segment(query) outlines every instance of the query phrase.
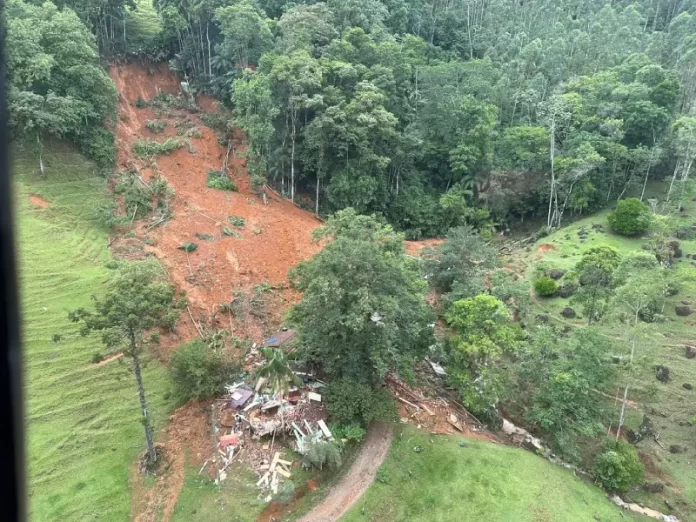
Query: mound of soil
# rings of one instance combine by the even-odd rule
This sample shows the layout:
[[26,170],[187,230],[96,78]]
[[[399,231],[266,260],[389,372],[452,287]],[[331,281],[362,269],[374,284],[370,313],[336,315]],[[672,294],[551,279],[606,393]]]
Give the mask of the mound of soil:
[[554,251],[557,249],[556,246],[549,244],[542,244],[538,246],[536,251],[539,253],[544,253],[552,251]]
[[28,198],[31,204],[38,207],[42,208],[46,208],[50,206],[50,203],[44,199],[40,196],[34,194],[30,194]]

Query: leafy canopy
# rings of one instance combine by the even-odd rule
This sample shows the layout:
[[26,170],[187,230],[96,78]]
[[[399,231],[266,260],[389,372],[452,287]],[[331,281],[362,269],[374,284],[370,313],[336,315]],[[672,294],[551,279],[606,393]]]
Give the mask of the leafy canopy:
[[296,287],[303,291],[303,299],[290,311],[290,320],[298,327],[301,355],[334,378],[345,378],[375,386],[381,383],[389,371],[407,373],[413,363],[423,356],[433,337],[434,316],[424,298],[426,284],[421,280],[416,266],[404,253],[402,238],[374,217],[357,215],[351,208],[330,217],[325,228],[317,234],[330,242],[313,259],[298,266],[290,275]]
[[104,297],[93,296],[93,312],[83,308],[70,312],[69,317],[72,322],[83,322],[81,333],[86,335],[93,331],[101,333],[103,345],[111,350],[122,350],[128,355],[137,355],[146,341],[145,334],[154,328],[172,329],[180,314],[180,310],[185,304],[185,299],[177,299],[175,288],[167,280],[161,268],[157,263],[149,261],[139,261],[122,264],[107,285]]

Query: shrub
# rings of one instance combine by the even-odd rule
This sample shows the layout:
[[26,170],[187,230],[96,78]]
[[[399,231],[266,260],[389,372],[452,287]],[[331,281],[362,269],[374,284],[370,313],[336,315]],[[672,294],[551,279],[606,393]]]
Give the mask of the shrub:
[[114,134],[109,129],[102,127],[88,127],[78,140],[81,150],[87,155],[105,172],[109,172],[113,166],[115,158]]
[[596,456],[593,473],[597,481],[606,489],[610,491],[625,491],[632,486],[641,482],[644,474],[644,467],[638,456],[637,451],[632,445],[621,441],[612,441],[608,443],[605,451]]
[[183,346],[172,355],[170,371],[174,392],[179,399],[183,401],[191,399],[205,399],[216,395],[222,392],[230,370],[219,353],[211,348],[204,342],[199,339]]
[[326,466],[331,469],[338,469],[341,465],[341,459],[340,450],[337,445],[331,442],[322,440],[310,443],[307,448],[303,457],[303,464],[305,468],[309,468],[313,466],[322,469]]
[[231,216],[228,216],[228,221],[235,227],[239,228],[243,228],[245,224],[245,221],[243,217],[233,215],[229,215]]
[[192,242],[186,242],[188,243],[183,243],[178,246],[177,248],[186,252],[187,253],[191,253],[197,250],[197,244]]
[[543,277],[534,281],[534,290],[537,295],[544,297],[548,297],[553,296],[556,292],[558,287],[555,281],[549,277]]
[[233,181],[227,176],[225,172],[217,170],[209,170],[207,176],[207,187],[220,190],[237,191],[237,187]]
[[98,223],[106,228],[110,229],[124,224],[124,217],[117,214],[117,206],[115,201],[111,200],[107,200],[99,203],[93,209],[95,219]]
[[167,154],[184,146],[187,143],[183,140],[172,138],[167,138],[164,142],[159,142],[155,140],[145,139],[139,138],[133,145],[133,151],[138,157],[145,158]]
[[340,441],[345,439],[348,443],[353,442],[358,443],[362,441],[366,432],[364,428],[357,424],[335,424],[331,426],[331,431],[335,439]]
[[331,383],[328,390],[327,407],[330,417],[340,423],[347,424],[359,424],[366,425],[373,420],[396,420],[396,409],[392,396],[388,390],[384,388],[374,389],[364,384],[358,383],[348,379],[343,379]]
[[167,122],[160,120],[147,120],[145,125],[147,129],[156,134],[161,134],[167,126]]
[[105,357],[104,356],[101,352],[95,352],[92,356],[91,361],[93,364],[97,364],[103,361]]
[[643,203],[637,198],[629,198],[618,202],[616,210],[608,216],[608,222],[613,231],[619,234],[627,236],[633,236],[638,235],[646,231],[650,227],[651,218],[648,206]]
[[146,187],[141,181],[139,177],[136,173],[122,173],[119,177],[114,189],[115,194],[123,196],[124,205],[126,214],[125,219],[129,222],[136,218],[141,218],[146,216],[151,209],[150,204],[150,194]]

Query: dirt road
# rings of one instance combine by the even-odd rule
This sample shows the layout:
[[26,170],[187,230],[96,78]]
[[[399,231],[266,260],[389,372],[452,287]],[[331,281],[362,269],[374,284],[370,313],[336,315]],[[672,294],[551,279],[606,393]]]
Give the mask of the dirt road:
[[323,503],[315,508],[308,514],[298,520],[298,522],[335,522],[342,516],[355,504],[371,485],[379,468],[387,454],[393,434],[393,424],[375,423],[369,429],[362,449],[349,471],[331,491]]

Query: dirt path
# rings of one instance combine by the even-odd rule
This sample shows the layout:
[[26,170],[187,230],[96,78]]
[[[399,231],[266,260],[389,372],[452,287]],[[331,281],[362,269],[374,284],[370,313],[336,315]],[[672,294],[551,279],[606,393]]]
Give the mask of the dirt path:
[[308,514],[298,520],[298,522],[335,522],[348,511],[362,496],[373,482],[377,471],[387,454],[393,434],[393,424],[377,423],[370,427],[365,441],[360,453],[349,471],[331,491],[325,500]]

